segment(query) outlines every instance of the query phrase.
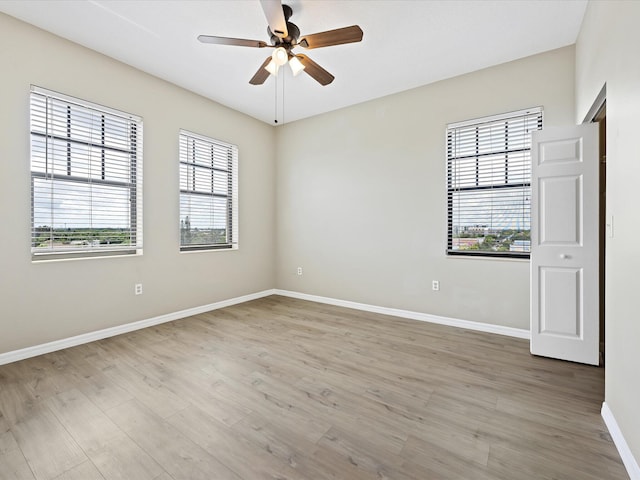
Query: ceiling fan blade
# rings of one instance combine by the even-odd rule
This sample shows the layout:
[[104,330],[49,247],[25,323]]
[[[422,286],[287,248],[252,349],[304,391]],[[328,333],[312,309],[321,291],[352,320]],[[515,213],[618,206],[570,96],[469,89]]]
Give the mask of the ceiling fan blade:
[[264,83],[270,74],[265,68],[272,59],[272,56],[267,57],[267,58],[256,72],[249,82],[250,84],[255,85],[260,85]]
[[226,37],[222,37],[206,35],[200,35],[197,37],[200,42],[205,43],[222,45],[243,46],[248,47],[263,48],[268,46],[266,42],[255,40],[241,39]]
[[357,25],[346,27],[304,36],[299,42],[299,45],[305,48],[310,49],[349,43],[360,42],[363,37],[363,30]]
[[271,32],[280,38],[286,38],[288,35],[287,25],[281,0],[260,0],[261,5],[265,14]]
[[304,54],[297,54],[296,56],[305,67],[304,72],[311,76],[313,78],[319,83],[324,86],[328,85],[333,81],[335,77]]

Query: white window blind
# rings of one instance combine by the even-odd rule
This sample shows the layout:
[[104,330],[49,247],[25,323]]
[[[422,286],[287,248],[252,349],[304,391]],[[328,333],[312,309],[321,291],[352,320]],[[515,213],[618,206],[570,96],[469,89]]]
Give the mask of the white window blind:
[[142,122],[138,117],[36,87],[32,87],[30,102],[31,171],[31,203],[32,225],[31,248],[34,259],[53,255],[64,257],[91,256],[140,252],[142,247]]
[[193,133],[181,130],[179,137],[180,190],[180,241],[181,251],[226,248],[238,248],[238,150],[236,146]]
[[543,114],[541,107],[447,125],[448,254],[524,257],[529,257],[530,248],[531,151],[531,132],[542,128]]

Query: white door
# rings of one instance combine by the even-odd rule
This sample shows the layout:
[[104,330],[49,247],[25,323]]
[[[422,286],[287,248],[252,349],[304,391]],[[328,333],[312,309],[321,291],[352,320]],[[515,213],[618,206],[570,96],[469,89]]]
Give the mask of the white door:
[[584,124],[576,126],[544,129],[533,133],[532,144],[531,257],[531,354],[595,365],[599,364],[599,299],[598,194],[599,176],[598,153],[598,124]]

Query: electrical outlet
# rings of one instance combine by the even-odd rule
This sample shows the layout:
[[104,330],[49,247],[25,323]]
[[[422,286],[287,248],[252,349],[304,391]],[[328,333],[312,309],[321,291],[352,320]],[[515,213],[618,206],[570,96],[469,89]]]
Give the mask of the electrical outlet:
[[143,292],[143,285],[141,284],[135,284],[134,289],[135,295],[141,295]]
[[433,280],[432,283],[432,290],[435,291],[439,291],[440,287],[439,281],[437,280]]
[[297,274],[298,276],[302,276],[303,274],[303,268],[301,267],[297,267]]

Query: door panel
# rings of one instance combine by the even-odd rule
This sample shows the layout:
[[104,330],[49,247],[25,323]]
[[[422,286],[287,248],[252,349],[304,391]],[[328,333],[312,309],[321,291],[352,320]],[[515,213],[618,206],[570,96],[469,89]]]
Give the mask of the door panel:
[[531,297],[531,350],[533,354],[591,364],[598,364],[599,316],[598,225],[598,127],[594,123],[570,127],[546,128],[533,134],[532,153]]
[[[582,269],[573,268],[541,267],[540,272],[540,305],[541,317],[539,334],[554,335],[581,339],[583,318],[581,306],[583,301]],[[575,302],[566,300],[574,298]]]
[[[582,242],[582,227],[581,222],[582,216],[582,175],[577,176],[570,176],[546,178],[539,179],[540,204],[540,217],[539,221],[540,229],[540,243],[545,246],[556,245],[567,245],[580,246]],[[563,209],[557,208],[558,205],[564,205]]]
[[546,144],[540,145],[540,164],[581,162],[582,160],[582,138],[570,138],[572,139],[559,140]]

